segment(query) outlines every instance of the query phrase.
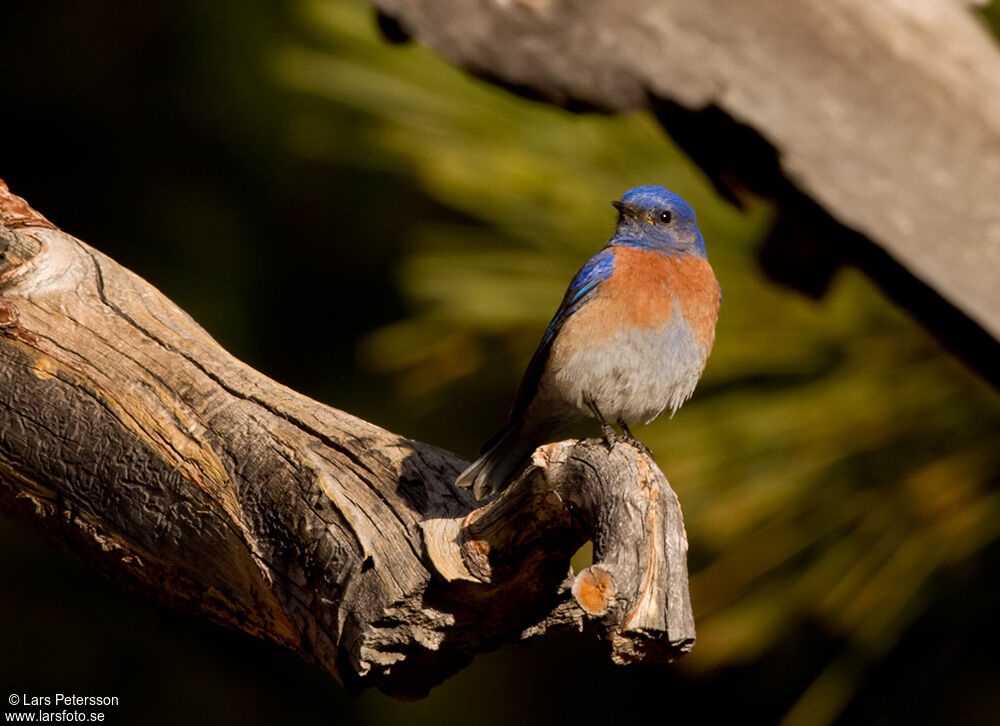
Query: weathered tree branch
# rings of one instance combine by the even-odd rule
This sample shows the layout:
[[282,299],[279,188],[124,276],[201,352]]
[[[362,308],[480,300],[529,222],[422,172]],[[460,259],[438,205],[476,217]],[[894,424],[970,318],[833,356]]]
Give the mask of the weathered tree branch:
[[[570,628],[606,638],[615,662],[663,662],[689,650],[695,640],[686,579],[686,541],[677,498],[654,463],[622,443],[609,452],[600,441],[564,442],[539,448],[532,467],[498,499],[480,507],[451,484],[465,462],[446,452],[406,439],[294,393],[231,357],[190,318],[143,280],[49,223],[0,184],[0,508],[109,576],[163,602],[279,643],[323,665],[350,689],[372,685],[397,696],[417,697],[467,663],[472,656],[510,639]],[[568,557],[590,537],[595,541],[595,564],[572,578]]]

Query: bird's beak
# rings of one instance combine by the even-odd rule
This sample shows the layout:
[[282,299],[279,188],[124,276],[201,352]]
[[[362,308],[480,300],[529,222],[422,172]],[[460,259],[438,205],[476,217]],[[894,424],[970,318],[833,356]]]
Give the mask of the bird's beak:
[[634,207],[622,201],[614,201],[610,203],[619,212],[619,223],[624,222],[622,221],[635,219],[636,215],[636,211]]

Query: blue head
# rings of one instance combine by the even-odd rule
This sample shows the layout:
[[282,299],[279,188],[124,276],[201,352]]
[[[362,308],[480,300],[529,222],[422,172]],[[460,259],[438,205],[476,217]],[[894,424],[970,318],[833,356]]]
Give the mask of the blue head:
[[678,195],[660,186],[648,185],[634,188],[625,193],[620,201],[612,203],[620,214],[615,233],[609,244],[626,245],[652,249],[675,255],[688,254],[706,258],[705,243],[698,227],[694,210]]

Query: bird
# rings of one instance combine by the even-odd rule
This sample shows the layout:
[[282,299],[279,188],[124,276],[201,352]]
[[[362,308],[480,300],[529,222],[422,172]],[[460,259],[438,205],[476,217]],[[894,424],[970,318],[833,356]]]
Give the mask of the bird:
[[[650,422],[669,408],[671,416],[691,396],[703,372],[715,338],[715,329],[722,298],[721,287],[707,258],[706,247],[693,208],[677,194],[657,184],[634,187],[612,204],[619,213],[615,230],[606,246],[589,259],[573,278],[525,372],[514,399],[505,427],[482,446],[482,455],[458,476],[455,485],[471,489],[480,501],[503,490],[527,464],[533,451],[559,429],[587,417],[596,417],[609,447],[622,439],[648,455],[648,449],[630,433],[628,422]],[[608,421],[617,421],[624,435],[620,438]]]

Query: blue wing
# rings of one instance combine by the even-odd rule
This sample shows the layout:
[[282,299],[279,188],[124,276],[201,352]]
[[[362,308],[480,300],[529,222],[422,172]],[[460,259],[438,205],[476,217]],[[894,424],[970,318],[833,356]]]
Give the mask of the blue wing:
[[572,280],[557,311],[548,326],[539,345],[528,366],[513,403],[506,427],[484,445],[483,452],[487,451],[512,428],[519,425],[522,416],[534,397],[554,340],[562,326],[570,316],[593,296],[602,282],[609,277],[614,268],[614,250],[610,247],[606,247],[588,260]]

